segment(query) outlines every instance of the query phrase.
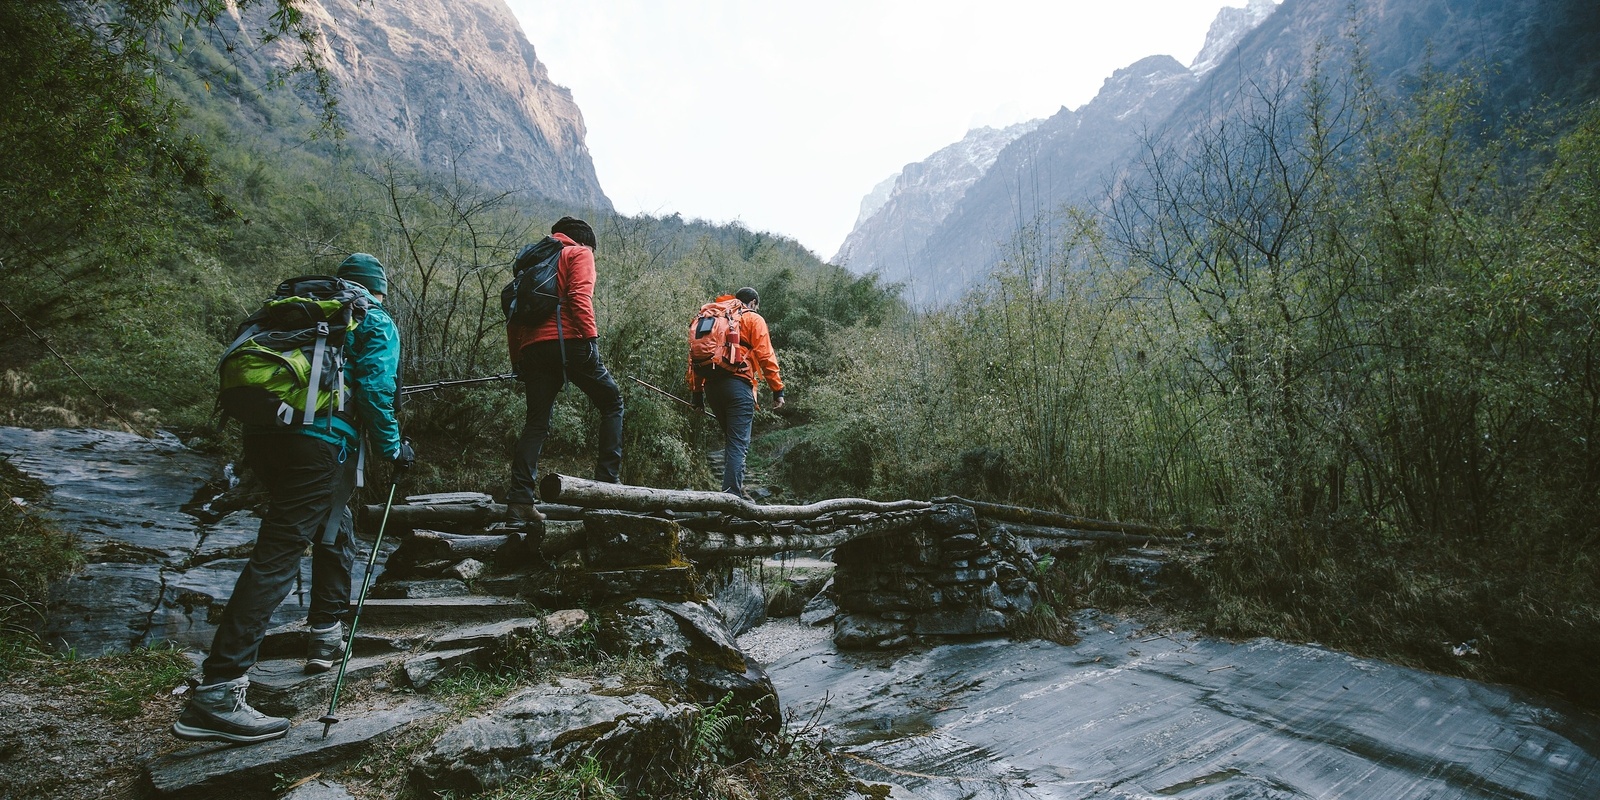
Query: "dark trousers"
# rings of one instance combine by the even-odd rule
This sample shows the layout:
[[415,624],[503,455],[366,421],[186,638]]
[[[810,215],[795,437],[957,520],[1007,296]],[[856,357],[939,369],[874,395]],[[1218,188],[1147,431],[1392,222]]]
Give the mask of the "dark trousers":
[[614,483],[620,482],[624,405],[619,387],[601,360],[596,339],[566,339],[560,347],[556,341],[537,342],[524,347],[520,354],[518,373],[525,385],[526,399],[525,425],[518,441],[512,464],[512,483],[507,503],[535,503],[539,458],[548,435],[553,404],[569,379],[587,396],[601,415],[594,480]]
[[750,444],[755,404],[755,392],[750,383],[740,377],[723,374],[714,374],[706,380],[704,387],[706,403],[719,422],[725,441],[722,483],[722,491],[742,496],[746,458]]
[[261,642],[274,611],[289,594],[300,571],[302,555],[308,545],[312,547],[312,585],[308,622],[318,627],[342,620],[348,613],[354,555],[353,526],[348,504],[355,483],[356,453],[319,439],[294,433],[277,433],[244,437],[245,462],[267,488],[269,503],[250,560],[241,572],[225,608],[203,669],[206,684],[242,677],[256,661]]

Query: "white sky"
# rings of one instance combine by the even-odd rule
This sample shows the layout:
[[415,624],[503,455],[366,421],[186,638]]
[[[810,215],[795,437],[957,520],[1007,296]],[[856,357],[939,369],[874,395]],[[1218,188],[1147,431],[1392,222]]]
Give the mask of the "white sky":
[[732,222],[793,237],[822,258],[831,258],[854,225],[862,198],[881,180],[984,125],[1003,126],[1087,104],[1114,70],[1150,55],[1167,54],[1188,66],[1221,6],[1244,6],[1244,0],[968,0],[507,0],[553,81],[571,89],[587,125],[587,141],[601,185],[619,211]]

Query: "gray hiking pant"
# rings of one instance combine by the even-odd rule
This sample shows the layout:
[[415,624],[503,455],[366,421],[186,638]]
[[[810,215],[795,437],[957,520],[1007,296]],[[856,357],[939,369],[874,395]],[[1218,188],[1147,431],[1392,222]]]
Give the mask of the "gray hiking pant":
[[750,444],[755,406],[755,392],[750,383],[740,377],[724,374],[715,374],[705,380],[704,389],[706,403],[720,424],[725,441],[722,482],[722,492],[743,495],[745,464]]
[[225,608],[203,669],[206,684],[242,677],[257,660],[259,648],[274,611],[287,598],[299,574],[304,550],[312,546],[312,582],[308,621],[315,626],[324,626],[348,616],[354,555],[353,523],[348,504],[355,482],[357,453],[313,437],[292,432],[245,436],[244,441],[245,462],[266,487],[270,502],[249,561],[241,572]]

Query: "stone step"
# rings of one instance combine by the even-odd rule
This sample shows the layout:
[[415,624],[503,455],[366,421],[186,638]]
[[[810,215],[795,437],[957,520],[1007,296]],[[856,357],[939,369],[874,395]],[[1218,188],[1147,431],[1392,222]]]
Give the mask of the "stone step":
[[367,599],[363,609],[359,626],[398,626],[431,622],[450,622],[454,623],[487,622],[535,615],[535,608],[523,601],[501,597],[466,596],[419,599]]
[[[332,670],[316,674],[305,674],[303,658],[260,660],[248,673],[250,684],[247,700],[251,705],[268,714],[291,717],[326,709],[338,670],[337,663]],[[346,669],[345,687],[386,675],[401,659],[396,656],[353,656]]]
[[[269,630],[264,636],[259,653],[260,659],[283,659],[304,658],[306,651],[310,631],[303,622],[295,622]],[[413,650],[422,644],[423,638],[417,634],[385,632],[381,630],[369,630],[370,620],[364,618],[357,631],[354,646],[353,656],[372,655]]]
[[156,797],[171,800],[226,798],[237,800],[274,797],[272,788],[285,778],[292,779],[307,775],[332,763],[357,756],[416,721],[445,713],[444,707],[432,700],[416,699],[392,708],[349,712],[323,736],[324,726],[312,720],[295,725],[284,738],[245,746],[209,743],[183,749],[156,759],[148,765],[148,776]]

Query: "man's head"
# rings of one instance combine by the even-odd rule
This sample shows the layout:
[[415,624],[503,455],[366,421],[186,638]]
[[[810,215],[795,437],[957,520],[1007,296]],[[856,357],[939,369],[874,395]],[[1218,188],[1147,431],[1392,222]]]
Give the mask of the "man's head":
[[569,216],[565,216],[552,225],[551,234],[560,233],[566,235],[577,243],[595,250],[597,243],[595,235],[589,224],[583,220]]
[[751,287],[745,287],[738,289],[735,293],[735,297],[746,305],[753,309],[758,308],[760,303],[759,295],[755,289]]
[[356,253],[347,257],[340,265],[337,272],[337,277],[360,284],[376,295],[387,295],[387,281],[385,269],[376,257],[365,253]]

